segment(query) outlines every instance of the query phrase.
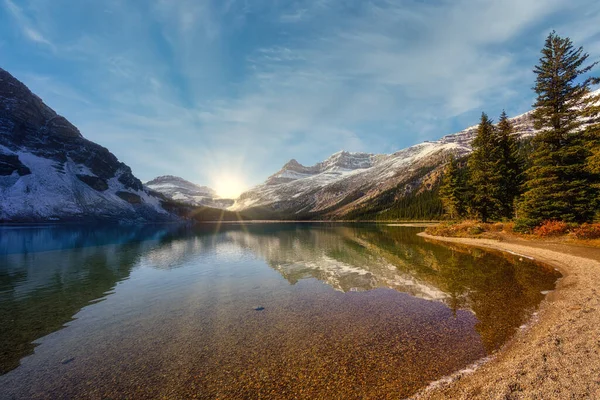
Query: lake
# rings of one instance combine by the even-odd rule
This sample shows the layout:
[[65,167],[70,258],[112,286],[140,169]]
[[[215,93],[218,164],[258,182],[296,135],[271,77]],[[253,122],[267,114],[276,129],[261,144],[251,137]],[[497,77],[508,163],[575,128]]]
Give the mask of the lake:
[[560,275],[553,269],[513,255],[431,243],[416,235],[423,229],[365,224],[209,224],[193,227],[171,226],[103,227],[0,227],[0,398],[224,398],[402,398],[498,350],[530,318],[546,292],[553,289]]

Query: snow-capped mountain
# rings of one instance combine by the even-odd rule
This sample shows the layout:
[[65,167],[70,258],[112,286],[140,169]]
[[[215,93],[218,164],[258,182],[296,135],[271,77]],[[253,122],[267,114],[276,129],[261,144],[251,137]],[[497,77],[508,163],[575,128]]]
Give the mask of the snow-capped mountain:
[[[471,143],[477,133],[477,126],[473,126],[457,133],[448,135],[436,141],[427,141],[390,154],[375,154],[340,152],[333,155],[326,160],[310,167],[304,166],[293,159],[284,165],[281,170],[271,176],[263,183],[242,194],[230,209],[238,211],[254,212],[256,216],[285,218],[342,217],[351,211],[365,206],[383,193],[389,194],[393,189],[393,197],[399,198],[407,194],[429,189],[439,177],[446,158],[450,153],[460,156],[471,152]],[[511,119],[517,136],[522,139],[535,135],[531,111]],[[600,90],[596,90],[593,95],[600,95]]]
[[326,160],[311,167],[305,167],[291,159],[280,171],[268,178],[266,182],[242,194],[230,210],[245,210],[256,208],[278,213],[292,213],[298,215],[314,214],[329,215],[341,215],[345,210],[403,182],[411,183],[423,169],[440,164],[444,156],[450,152],[463,154],[469,152],[469,146],[460,135],[443,141],[422,143],[389,155],[379,155],[360,153],[338,152]]
[[169,220],[177,218],[161,207],[161,197],[150,193],[132,173],[130,168],[120,161],[107,149],[84,138],[76,127],[49,107],[23,84],[6,71],[0,68],[0,221],[9,222],[40,221],[112,220],[127,221],[146,221]]
[[170,175],[166,175],[155,178],[150,181],[145,183],[145,186],[154,191],[158,192],[175,201],[197,206],[204,206],[216,208],[226,208],[233,205],[234,201],[230,199],[225,199],[219,198],[216,192],[209,187],[197,185],[182,178]]

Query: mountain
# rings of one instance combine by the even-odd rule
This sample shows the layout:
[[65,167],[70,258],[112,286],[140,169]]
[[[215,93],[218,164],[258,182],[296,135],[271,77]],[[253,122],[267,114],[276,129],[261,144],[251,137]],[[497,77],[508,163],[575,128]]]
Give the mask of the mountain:
[[120,161],[107,149],[84,138],[77,128],[49,107],[23,84],[6,71],[0,68],[0,222],[86,221],[101,220],[139,222],[173,220],[175,216],[161,207],[164,198],[145,189],[140,180],[135,177],[129,167]]
[[452,136],[437,142],[429,142],[416,145],[389,155],[341,152],[334,154],[326,160],[311,167],[305,167],[293,160],[284,165],[282,169],[270,177],[263,183],[242,194],[230,209],[265,214],[273,213],[282,217],[288,215],[292,218],[296,215],[299,219],[309,217],[340,217],[369,199],[373,198],[387,190],[403,185],[402,191],[409,193],[420,185],[435,168],[441,164],[447,153],[467,154],[470,149],[463,136]]
[[145,183],[145,186],[152,190],[160,193],[172,200],[195,206],[203,206],[223,209],[233,205],[234,200],[228,199],[220,199],[214,190],[208,187],[197,185],[182,178],[170,175],[164,175],[156,178],[150,181]]
[[[292,159],[263,183],[242,194],[230,209],[243,212],[255,218],[310,219],[340,219],[373,218],[375,214],[383,212],[392,207],[406,210],[418,203],[412,212],[413,216],[426,218],[433,213],[441,216],[441,203],[432,193],[437,187],[446,157],[450,154],[462,156],[472,152],[471,143],[477,132],[477,126],[472,126],[460,132],[445,136],[436,141],[427,141],[390,154],[377,154],[338,152],[322,162],[307,167]],[[520,140],[532,137],[536,132],[533,126],[532,111],[510,119]]]

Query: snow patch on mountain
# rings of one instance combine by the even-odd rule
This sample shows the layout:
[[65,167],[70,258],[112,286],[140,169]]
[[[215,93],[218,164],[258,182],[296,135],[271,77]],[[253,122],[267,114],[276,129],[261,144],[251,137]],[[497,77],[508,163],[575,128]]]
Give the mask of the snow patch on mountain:
[[0,145],[0,153],[7,155],[15,155],[32,173],[20,177],[16,171],[7,176],[0,176],[0,220],[8,221],[15,220],[42,220],[57,221],[63,219],[84,218],[91,216],[111,215],[133,220],[142,219],[135,206],[117,195],[118,192],[128,192],[140,197],[140,202],[153,211],[166,217],[170,214],[160,206],[160,200],[142,190],[133,190],[124,186],[119,180],[119,175],[107,180],[108,187],[105,191],[99,192],[80,180],[77,175],[95,176],[86,166],[75,163],[70,159],[64,164],[23,151],[14,152]]

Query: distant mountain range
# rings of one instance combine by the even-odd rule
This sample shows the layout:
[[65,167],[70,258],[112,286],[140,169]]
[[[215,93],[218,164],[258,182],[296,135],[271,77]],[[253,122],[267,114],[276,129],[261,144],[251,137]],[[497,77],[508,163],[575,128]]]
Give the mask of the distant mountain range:
[[[157,177],[143,185],[127,165],[121,162],[107,149],[84,138],[76,127],[45,104],[23,84],[0,67],[0,222],[29,222],[101,220],[137,222],[178,220],[178,215],[204,220],[217,218],[236,219],[370,219],[395,207],[408,207],[406,201],[421,196],[432,199],[448,154],[465,155],[471,152],[471,143],[477,133],[477,125],[434,141],[427,141],[390,154],[353,153],[341,151],[312,166],[304,166],[293,158],[263,183],[242,194],[238,199],[220,199],[212,189],[169,175]],[[518,137],[525,138],[535,135],[531,111],[511,119]]]
[[216,192],[209,187],[197,185],[182,178],[170,175],[166,175],[155,178],[150,181],[145,183],[145,187],[162,194],[174,201],[180,202],[196,206],[203,206],[224,209],[233,205],[234,199],[225,199],[219,198]]
[[[438,182],[446,157],[451,153],[459,156],[471,153],[471,143],[477,132],[477,126],[472,126],[460,132],[445,136],[439,140],[421,143],[391,154],[378,154],[338,152],[324,161],[308,167],[302,165],[293,159],[284,165],[281,170],[271,176],[263,183],[242,194],[230,209],[259,217],[271,215],[293,219],[318,218],[330,219],[345,218],[360,214],[365,210],[375,209],[383,211],[401,198],[430,190]],[[531,113],[529,112],[511,119],[515,129],[515,135],[524,138],[535,135]]]
[[107,149],[84,138],[76,127],[49,107],[23,84],[6,71],[0,68],[0,222],[32,222],[110,220],[124,222],[170,221],[178,218],[161,206],[162,197],[149,192],[135,176],[127,165],[121,162]]

